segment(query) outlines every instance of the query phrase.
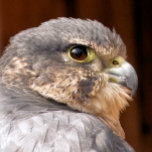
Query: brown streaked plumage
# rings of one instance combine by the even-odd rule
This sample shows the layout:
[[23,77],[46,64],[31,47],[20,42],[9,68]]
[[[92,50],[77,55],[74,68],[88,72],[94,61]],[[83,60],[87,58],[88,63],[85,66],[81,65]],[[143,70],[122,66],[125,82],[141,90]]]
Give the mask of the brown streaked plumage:
[[[71,107],[78,110],[93,114],[100,118],[102,120],[118,135],[124,137],[124,133],[120,125],[119,118],[120,111],[121,111],[128,105],[128,101],[132,98],[129,96],[130,92],[128,89],[117,84],[109,83],[109,79],[107,75],[99,73],[93,73],[90,71],[82,68],[78,68],[68,67],[64,68],[61,66],[48,67],[48,69],[45,69],[45,73],[38,73],[38,71],[31,71],[25,59],[20,59],[15,57],[11,66],[13,67],[6,67],[6,70],[3,71],[3,80],[8,83],[14,85],[27,86],[31,89],[39,93],[47,98],[52,98],[59,102],[66,103]],[[23,85],[24,81],[26,81],[27,85]],[[29,79],[25,79],[24,75],[25,76]]]
[[[76,110],[94,115],[107,125],[115,134],[124,138],[124,132],[119,122],[120,112],[125,109],[131,99],[131,89],[135,90],[136,84],[132,87],[130,83],[130,76],[135,75],[135,80],[137,79],[133,68],[125,61],[126,55],[126,48],[119,35],[117,35],[115,31],[111,31],[97,21],[73,19],[60,18],[56,20],[51,20],[43,24],[37,28],[29,29],[20,33],[13,38],[10,43],[0,61],[0,67],[1,71],[0,75],[4,84],[13,87],[21,88],[26,91],[31,91],[35,94],[36,93],[46,99],[50,99],[60,103],[63,103]],[[77,62],[68,57],[68,52],[72,45],[77,46],[81,46],[89,48],[95,52],[96,56],[91,61],[82,63]],[[119,62],[118,67],[113,64],[113,59]],[[129,67],[132,71],[126,72]],[[122,68],[125,72],[121,72]]]

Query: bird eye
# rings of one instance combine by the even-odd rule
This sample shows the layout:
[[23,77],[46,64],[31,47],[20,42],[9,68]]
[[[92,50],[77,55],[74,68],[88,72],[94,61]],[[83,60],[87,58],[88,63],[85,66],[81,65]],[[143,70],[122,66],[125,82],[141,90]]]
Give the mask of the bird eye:
[[79,46],[72,48],[70,52],[70,54],[73,59],[80,60],[84,60],[87,56],[87,48],[83,46]]
[[83,63],[89,62],[93,60],[96,56],[94,51],[92,51],[94,50],[90,48],[82,45],[76,45],[78,46],[74,46],[69,49],[68,54],[70,58],[76,62]]

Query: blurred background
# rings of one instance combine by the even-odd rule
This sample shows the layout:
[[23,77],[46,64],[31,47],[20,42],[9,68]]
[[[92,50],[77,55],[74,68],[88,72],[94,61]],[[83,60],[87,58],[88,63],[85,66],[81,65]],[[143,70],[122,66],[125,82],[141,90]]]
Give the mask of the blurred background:
[[115,28],[116,30],[121,36],[125,43],[127,47],[128,53],[128,59],[135,68],[138,74],[139,80],[139,85],[137,93],[134,100],[131,104],[121,116],[121,122],[124,129],[126,133],[126,139],[134,148],[138,152],[152,152],[152,37],[151,39],[152,31],[152,1],[150,0],[84,0],[0,0],[0,49],[1,53],[3,52],[5,47],[9,42],[9,38],[14,35],[20,31],[34,26],[38,26],[42,22],[46,21],[50,19],[64,16],[69,17],[81,18],[86,19],[88,18],[97,20],[101,22],[105,25],[111,28]]

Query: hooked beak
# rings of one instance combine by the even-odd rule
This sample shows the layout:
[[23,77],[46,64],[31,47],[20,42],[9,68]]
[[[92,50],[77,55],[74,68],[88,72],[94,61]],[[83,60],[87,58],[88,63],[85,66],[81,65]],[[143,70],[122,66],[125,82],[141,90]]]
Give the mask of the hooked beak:
[[131,89],[131,95],[132,97],[135,93],[137,89],[138,81],[137,75],[135,69],[134,70],[133,66],[123,59],[123,63],[118,66],[114,67],[111,67],[106,70],[106,73],[110,74],[109,75],[109,81],[112,82],[120,84],[130,89]]

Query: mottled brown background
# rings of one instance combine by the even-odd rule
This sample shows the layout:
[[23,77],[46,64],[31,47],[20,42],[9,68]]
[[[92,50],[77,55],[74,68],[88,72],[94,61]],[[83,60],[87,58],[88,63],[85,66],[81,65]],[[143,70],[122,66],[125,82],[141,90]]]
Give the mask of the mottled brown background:
[[49,19],[64,16],[71,17],[96,19],[96,20],[100,21],[111,28],[115,28],[118,33],[120,34],[127,46],[128,52],[128,60],[133,64],[137,71],[139,78],[139,87],[134,102],[132,102],[130,107],[122,114],[121,121],[124,129],[126,133],[126,140],[135,148],[137,152],[152,152],[152,85],[152,37],[151,39],[152,31],[152,0],[0,0],[0,51],[2,52],[4,48],[8,43],[8,39],[15,34],[22,30],[35,26],[39,25],[41,22],[49,20]]

